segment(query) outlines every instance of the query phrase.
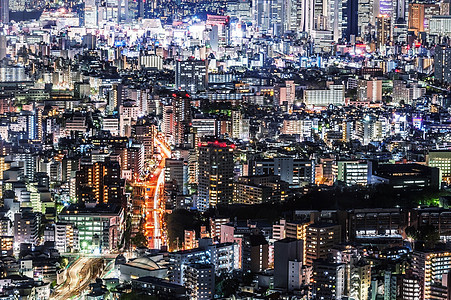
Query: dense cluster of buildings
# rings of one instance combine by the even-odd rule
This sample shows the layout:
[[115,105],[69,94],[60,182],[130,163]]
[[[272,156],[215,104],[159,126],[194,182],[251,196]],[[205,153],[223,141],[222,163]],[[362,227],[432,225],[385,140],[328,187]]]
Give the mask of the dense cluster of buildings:
[[[44,299],[70,291],[70,271],[78,256],[116,260],[103,266],[111,272],[98,272],[103,281],[79,289],[89,299],[106,299],[131,292],[166,297],[194,299],[288,297],[295,299],[449,299],[451,295],[451,213],[448,208],[451,179],[451,42],[451,3],[447,0],[434,1],[338,0],[105,1],[55,2],[0,0],[0,299]],[[238,219],[232,211],[250,207],[272,209],[272,217]],[[171,215],[182,212],[203,224],[168,224]],[[309,210],[291,210],[312,195],[327,195],[334,198],[308,202]],[[358,197],[343,208],[338,197],[343,194]],[[379,192],[387,197],[375,205],[371,197]],[[336,199],[335,206],[325,211],[322,202]],[[222,210],[231,213],[220,217]]]

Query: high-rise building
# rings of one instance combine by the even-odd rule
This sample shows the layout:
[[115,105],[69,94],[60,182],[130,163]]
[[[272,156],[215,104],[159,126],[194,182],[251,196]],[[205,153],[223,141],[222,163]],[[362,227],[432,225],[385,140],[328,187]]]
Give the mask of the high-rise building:
[[397,0],[393,2],[392,28],[393,37],[393,41],[400,43],[407,42],[408,20],[408,0]]
[[377,12],[379,15],[384,15],[388,16],[393,17],[393,6],[397,5],[396,4],[396,0],[395,1],[389,0],[379,0],[379,6],[378,8],[377,6],[377,2],[375,1],[374,5],[376,6],[376,10],[379,9]]
[[426,3],[410,3],[408,11],[408,27],[409,31],[413,31],[417,35],[421,32],[429,32],[429,20],[434,16],[440,15],[440,7],[438,4]]
[[343,37],[349,42],[355,39],[359,34],[358,19],[358,14],[359,0],[343,0],[342,26],[344,31]]
[[9,0],[1,0],[0,3],[0,22],[3,23],[9,23]]
[[436,79],[442,82],[451,82],[451,48],[446,46],[438,46],[436,47],[435,48],[435,55],[434,66],[435,70],[434,74]]
[[281,4],[281,15],[280,19],[281,23],[281,34],[291,31],[291,32],[295,32],[298,30],[299,26],[299,1],[293,0],[278,0]]
[[[6,56],[7,44],[7,40],[5,35],[0,35],[0,60],[4,59]],[[3,111],[3,106],[2,109]]]
[[26,1],[24,0],[9,0],[9,10],[15,12],[24,11],[26,8]]
[[211,264],[196,264],[187,265],[184,273],[185,279],[185,285],[190,295],[190,299],[201,300],[206,300],[214,298],[215,288],[215,266]]
[[183,192],[184,178],[184,160],[182,159],[165,159],[165,181],[168,182],[172,182],[176,187],[177,185],[177,189],[180,193]]
[[367,99],[370,101],[375,102],[382,101],[382,80],[380,79],[373,79],[367,81]]
[[175,77],[175,81],[176,89],[186,91],[190,93],[196,93],[200,91],[204,91],[207,87],[207,79],[208,77],[207,72],[206,61],[202,60],[186,60],[184,61],[177,61],[176,64]]
[[441,281],[444,275],[448,273],[451,269],[451,253],[444,251],[414,251],[413,256],[412,269],[413,267],[413,275],[417,276],[420,281],[421,295],[421,299],[439,299],[432,296],[434,286],[441,286]]
[[183,145],[184,141],[184,135],[190,125],[191,119],[191,107],[190,98],[188,94],[184,93],[174,93],[172,100],[173,124],[173,129],[172,131],[174,139],[174,143],[177,145]]
[[316,260],[313,266],[313,296],[317,299],[331,300],[334,299],[341,299],[344,294],[345,290],[345,271],[346,265],[342,263],[335,263],[324,260]]
[[152,124],[147,123],[141,119],[139,119],[137,125],[135,125],[135,132],[136,140],[144,145],[144,153],[145,159],[151,159],[153,155],[154,145],[154,139],[156,130],[156,126]]
[[410,3],[409,6],[408,28],[408,29],[416,34],[418,34],[418,32],[424,32],[424,4],[422,3]]
[[291,238],[284,238],[286,239],[279,240],[274,243],[274,287],[277,288],[288,289],[288,282],[290,265],[290,261],[294,261],[303,262],[303,241]]
[[299,29],[301,32],[305,32],[309,34],[311,34],[312,30],[314,30],[314,23],[315,19],[314,10],[315,12],[314,4],[314,0],[302,0],[298,2],[298,11],[299,25]]
[[293,260],[289,261],[288,280],[288,290],[291,291],[296,290],[300,290],[307,287],[311,284],[311,280],[313,273],[313,269],[311,266],[307,266],[303,265],[302,261]]
[[113,203],[120,204],[122,199],[121,176],[120,164],[116,161],[105,161],[87,165],[82,165],[80,169],[76,174],[76,193],[78,201],[83,202],[88,201],[86,202],[94,201],[98,203]]
[[79,249],[79,245],[78,230],[73,224],[61,223],[55,223],[54,226],[54,236],[55,248],[62,253],[74,251]]
[[197,243],[196,234],[195,230],[185,230],[184,233],[184,249],[187,250],[193,249],[197,247]]
[[349,293],[352,298],[357,299],[369,299],[369,294],[371,283],[371,265],[366,263],[362,261],[358,261],[350,266],[348,278],[349,278]]
[[215,218],[210,218],[210,225],[211,237],[213,240],[214,241],[219,241],[221,234],[221,225],[224,225],[230,222],[230,218],[213,217]]
[[409,300],[414,300],[421,299],[421,291],[420,280],[418,277],[410,275],[411,276],[407,275],[402,277],[401,282],[401,293],[402,299]]
[[358,8],[357,10],[358,16],[357,20],[358,24],[359,37],[364,38],[368,35],[374,32],[375,22],[375,18],[379,13],[379,7],[377,7],[377,11],[375,11],[375,1],[367,0],[358,0]]
[[379,15],[376,19],[376,40],[377,38],[376,45],[379,50],[380,49],[392,41],[391,19],[390,16],[386,15]]
[[271,21],[272,1],[270,0],[253,0],[252,3],[252,15],[257,28],[258,28],[260,32],[265,33],[269,33],[271,29]]
[[251,14],[251,1],[247,0],[233,0],[231,1],[227,1],[227,11],[228,15],[232,18],[234,17],[241,20],[242,21],[252,21]]
[[217,141],[211,142],[206,142],[200,145],[199,149],[198,170],[198,210],[204,211],[211,206],[213,207],[219,204],[228,204],[232,202],[233,196],[233,173],[234,169],[233,152],[235,145]]
[[449,15],[445,15],[441,16],[433,16],[429,21],[429,34],[431,35],[435,35],[443,37],[446,36],[450,36],[451,34],[451,16]]
[[24,243],[30,243],[34,245],[38,242],[38,232],[40,224],[39,219],[37,214],[27,210],[21,212],[14,215],[14,239],[15,243],[19,244]]
[[136,143],[135,143],[131,145],[126,149],[127,159],[127,170],[131,171],[133,176],[137,177],[141,175],[144,170],[145,153],[144,146],[144,145]]
[[296,87],[294,81],[290,80],[288,80],[282,85],[279,84],[275,86],[274,91],[274,98],[276,102],[275,104],[278,105],[282,106],[286,106],[286,108],[290,108],[294,103],[296,99],[295,94]]
[[325,259],[328,257],[329,249],[336,245],[340,243],[341,239],[341,226],[339,225],[324,223],[315,223],[307,226],[306,237],[306,251],[306,264],[312,266],[314,260],[319,259]]

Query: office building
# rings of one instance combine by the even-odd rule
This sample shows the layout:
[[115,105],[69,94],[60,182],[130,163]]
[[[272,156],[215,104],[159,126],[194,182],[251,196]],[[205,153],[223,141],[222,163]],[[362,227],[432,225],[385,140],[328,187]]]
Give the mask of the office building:
[[336,177],[337,181],[344,183],[347,185],[366,185],[368,181],[368,166],[367,162],[359,161],[338,161],[336,167]]
[[449,15],[445,15],[443,16],[432,16],[429,21],[429,34],[431,35],[435,35],[441,37],[450,36],[451,34],[451,16]]
[[176,89],[179,90],[186,91],[189,93],[196,93],[200,91],[205,91],[207,84],[207,76],[206,61],[202,60],[187,60],[185,61],[177,61],[176,64],[175,79]]
[[170,182],[174,184],[179,192],[183,193],[184,183],[184,168],[185,164],[183,159],[171,159],[167,158],[169,159],[165,159],[165,170],[164,168],[165,176],[165,180],[166,182]]
[[342,26],[344,28],[344,32],[343,36],[348,42],[355,41],[356,37],[358,37],[359,33],[359,24],[358,20],[359,4],[359,0],[347,0],[342,3],[343,7],[343,11]]
[[251,162],[251,171],[253,175],[275,175],[280,176],[280,180],[288,183],[290,187],[298,188],[315,182],[313,161],[289,157],[276,157],[272,159],[257,159]]
[[418,164],[381,164],[377,165],[372,163],[371,184],[386,184],[395,190],[414,191],[434,190],[438,190],[440,185],[439,172],[439,168],[430,167]]
[[424,4],[422,3],[410,3],[409,6],[408,28],[408,29],[416,34],[420,32],[424,32]]
[[59,222],[67,224],[71,224],[78,229],[79,243],[80,250],[87,253],[99,253],[112,251],[117,248],[121,241],[124,230],[125,223],[124,211],[120,206],[114,205],[107,206],[85,207],[74,205],[72,205],[63,209],[58,218]]
[[193,118],[191,124],[192,122],[192,128],[194,128],[197,130],[197,134],[199,138],[202,138],[208,136],[216,136],[218,132],[217,120],[213,118],[201,118]]
[[344,99],[345,101],[344,92],[344,85],[334,84],[330,84],[327,89],[310,89],[304,91],[304,103],[310,106],[319,106],[340,105],[344,105]]
[[451,151],[430,151],[428,155],[426,157],[426,161],[428,166],[438,168],[440,171],[440,182],[446,182],[447,184],[451,184]]
[[227,2],[227,12],[229,16],[233,18],[234,17],[240,20],[245,21],[252,21],[251,14],[251,1],[245,0],[233,0]]

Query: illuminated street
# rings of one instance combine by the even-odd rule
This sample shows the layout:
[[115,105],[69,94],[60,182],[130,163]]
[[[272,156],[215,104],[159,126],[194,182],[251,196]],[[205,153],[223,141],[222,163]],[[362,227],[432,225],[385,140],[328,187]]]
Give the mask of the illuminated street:
[[163,244],[162,233],[163,212],[161,208],[160,197],[164,188],[164,171],[165,159],[171,157],[171,152],[165,144],[156,138],[155,142],[161,153],[161,158],[160,162],[150,178],[146,183],[145,198],[146,199],[145,206],[145,213],[146,217],[145,228],[145,234],[149,241],[149,247],[151,248],[160,249]]
[[50,299],[61,300],[70,298],[75,296],[80,295],[87,289],[89,285],[98,275],[103,265],[103,259],[97,258],[93,258],[81,257],[75,261],[70,265],[66,271],[66,281],[59,287],[55,291],[52,295]]

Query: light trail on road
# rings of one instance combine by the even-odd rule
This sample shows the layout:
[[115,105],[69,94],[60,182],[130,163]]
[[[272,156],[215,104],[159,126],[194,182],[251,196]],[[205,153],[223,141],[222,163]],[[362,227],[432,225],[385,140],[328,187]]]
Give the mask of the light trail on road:
[[171,157],[171,151],[164,143],[156,138],[154,141],[160,151],[161,155],[161,159],[150,179],[146,180],[145,203],[146,208],[145,213],[146,213],[145,228],[145,235],[148,239],[149,248],[160,249],[162,245],[161,231],[161,227],[163,215],[162,211],[160,210],[161,206],[160,199],[161,194],[160,192],[164,187],[164,175],[165,159]]
[[72,297],[81,295],[89,286],[90,283],[96,278],[97,274],[93,269],[100,265],[103,260],[99,258],[95,258],[81,257],[75,261],[72,265],[70,265],[66,271],[66,281],[59,287],[58,287],[50,297],[50,299],[55,300],[60,300],[69,299]]

